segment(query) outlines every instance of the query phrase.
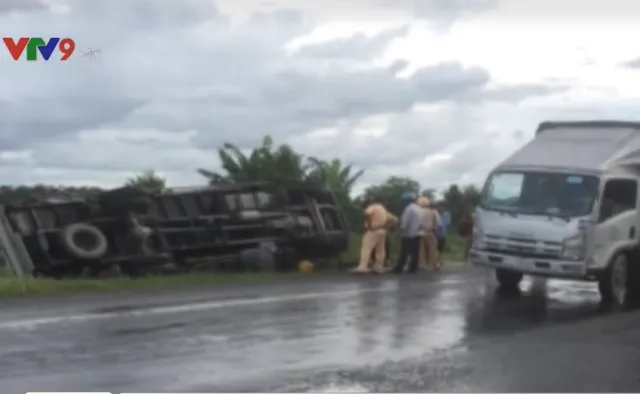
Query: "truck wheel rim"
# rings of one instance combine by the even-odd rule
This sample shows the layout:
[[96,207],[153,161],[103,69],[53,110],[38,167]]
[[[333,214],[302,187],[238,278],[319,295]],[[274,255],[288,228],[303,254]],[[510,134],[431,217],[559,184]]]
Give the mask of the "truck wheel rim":
[[627,273],[627,269],[626,265],[623,261],[619,261],[613,266],[612,279],[612,289],[617,302],[621,304],[625,302],[626,295]]

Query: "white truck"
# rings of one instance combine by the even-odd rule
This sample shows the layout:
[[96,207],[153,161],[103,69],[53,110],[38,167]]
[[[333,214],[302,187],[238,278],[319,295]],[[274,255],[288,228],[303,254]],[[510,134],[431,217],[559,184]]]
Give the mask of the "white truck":
[[524,274],[543,277],[598,281],[600,293],[603,300],[613,306],[624,307],[637,295],[640,272],[640,217],[638,206],[640,175],[640,122],[610,121],[575,121],[543,122],[538,127],[535,138],[495,168],[490,174],[483,188],[481,201],[475,213],[470,259],[472,264],[495,269],[498,283],[502,288],[517,289]]

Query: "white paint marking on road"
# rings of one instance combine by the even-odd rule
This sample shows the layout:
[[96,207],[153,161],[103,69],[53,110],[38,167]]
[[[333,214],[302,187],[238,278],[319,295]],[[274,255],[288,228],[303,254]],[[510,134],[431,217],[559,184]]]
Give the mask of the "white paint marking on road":
[[443,278],[436,283],[439,285],[451,285],[467,283],[472,282],[477,282],[479,278],[467,278],[463,279],[455,278]]
[[361,385],[356,383],[350,385],[336,384],[331,384],[327,386],[316,387],[312,387],[306,392],[313,393],[369,393],[374,392]]
[[[338,298],[346,296],[369,293],[377,293],[397,291],[399,283],[394,281],[381,288],[348,290],[333,292],[321,292],[301,294],[291,294],[279,296],[256,298],[248,298],[192,303],[179,305],[155,307],[142,307],[138,310],[111,312],[99,312],[26,319],[0,322],[0,329],[35,329],[44,325],[71,323],[77,323],[121,317],[146,316],[202,311],[223,308],[249,306],[321,298]],[[438,282],[430,284],[448,286],[476,281],[478,279],[441,278]]]
[[248,306],[322,298],[338,298],[351,295],[379,292],[387,292],[396,291],[396,286],[388,288],[349,290],[334,292],[323,292],[300,294],[293,294],[280,296],[257,298],[249,298],[195,303],[171,306],[154,307],[131,311],[118,312],[89,313],[64,316],[56,316],[0,322],[0,329],[33,329],[43,325],[67,323],[80,323],[90,321],[108,319],[118,317],[145,316],[201,311],[232,307]]

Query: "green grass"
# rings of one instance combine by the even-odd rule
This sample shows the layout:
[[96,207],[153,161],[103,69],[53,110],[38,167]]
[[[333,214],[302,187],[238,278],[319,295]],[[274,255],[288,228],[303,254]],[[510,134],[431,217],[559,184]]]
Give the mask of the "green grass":
[[[464,241],[462,237],[454,234],[447,235],[447,241],[444,256],[445,263],[459,263],[463,261],[464,257]],[[353,233],[350,236],[349,249],[341,256],[341,260],[344,265],[355,265],[359,259],[362,235]],[[398,235],[394,234],[390,234],[391,239],[390,243],[391,251],[391,261],[395,261],[400,248]]]
[[200,273],[192,274],[161,276],[151,276],[133,279],[129,278],[79,279],[65,279],[61,280],[40,278],[34,279],[21,279],[6,275],[0,277],[0,298],[11,298],[33,296],[42,296],[64,294],[151,290],[173,289],[193,287],[220,286],[232,284],[253,283],[295,274],[256,273],[222,274],[218,273]]
[[[255,273],[200,273],[160,276],[156,275],[133,279],[129,278],[111,278],[89,279],[85,278],[56,280],[39,278],[33,279],[19,279],[0,269],[0,298],[13,298],[33,296],[42,296],[66,294],[153,290],[211,286],[222,286],[232,284],[253,283],[276,278],[281,278],[285,275],[294,276],[303,276],[303,274]],[[361,235],[351,233],[349,249],[340,257],[341,264],[340,269],[355,265],[359,259]],[[459,236],[451,235],[447,241],[447,249],[445,253],[445,262],[450,263],[463,261],[463,241]],[[399,239],[392,233],[391,243],[392,251],[391,259],[395,259],[399,250]]]

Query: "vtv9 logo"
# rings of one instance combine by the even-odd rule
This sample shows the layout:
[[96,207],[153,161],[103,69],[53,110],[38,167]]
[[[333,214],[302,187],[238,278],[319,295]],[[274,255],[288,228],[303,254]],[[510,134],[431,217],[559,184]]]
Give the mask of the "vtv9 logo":
[[14,38],[4,37],[3,40],[6,47],[12,57],[15,61],[20,61],[26,49],[26,61],[37,61],[39,57],[38,52],[45,61],[49,61],[56,49],[61,53],[60,61],[67,61],[72,55],[76,49],[76,45],[74,40],[70,38],[64,38],[52,37],[46,42],[42,37],[22,37],[16,40]]

